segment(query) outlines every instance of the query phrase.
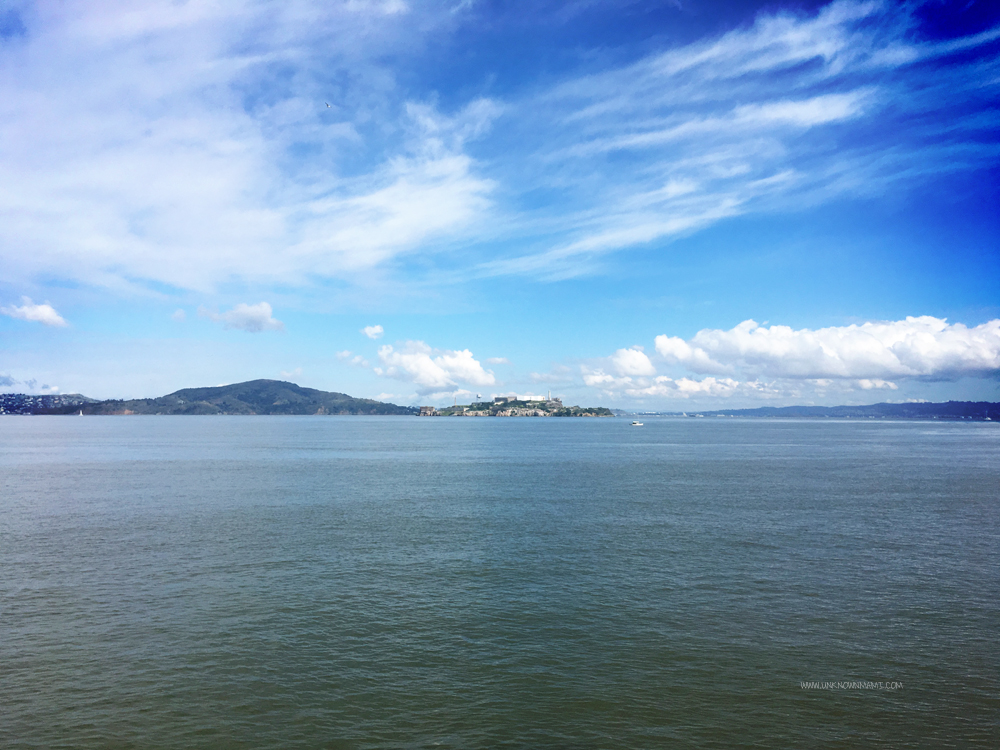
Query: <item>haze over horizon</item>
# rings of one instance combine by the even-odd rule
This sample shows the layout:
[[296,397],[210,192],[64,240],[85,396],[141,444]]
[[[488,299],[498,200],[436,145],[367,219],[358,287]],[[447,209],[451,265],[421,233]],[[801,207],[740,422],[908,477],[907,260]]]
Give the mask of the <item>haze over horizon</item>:
[[17,0],[0,5],[0,365],[0,392],[79,393],[96,398],[156,397],[182,389],[267,378],[389,402],[442,404],[508,394],[561,396],[573,403],[665,411],[798,404],[856,404],[915,399],[1000,401],[1000,202],[997,190],[1000,6],[976,0],[966,3],[649,1],[514,4],[477,1],[103,2],[79,6]]

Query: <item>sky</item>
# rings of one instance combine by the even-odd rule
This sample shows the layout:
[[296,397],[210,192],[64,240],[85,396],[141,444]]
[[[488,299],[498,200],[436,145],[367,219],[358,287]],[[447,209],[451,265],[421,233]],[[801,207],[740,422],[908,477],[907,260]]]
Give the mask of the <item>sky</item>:
[[499,0],[112,0],[82,3],[0,0],[0,391],[82,394],[96,398],[156,397],[175,390],[267,378],[403,404],[450,404],[501,395],[560,396],[570,404],[654,411],[920,400],[1000,400],[1000,6],[994,2],[739,2],[735,0],[634,0],[518,3]]

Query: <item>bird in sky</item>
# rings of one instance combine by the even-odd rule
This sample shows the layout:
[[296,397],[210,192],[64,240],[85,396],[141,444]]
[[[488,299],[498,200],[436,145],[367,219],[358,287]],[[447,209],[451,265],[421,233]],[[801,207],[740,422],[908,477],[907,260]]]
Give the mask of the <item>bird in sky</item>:
[[327,108],[331,108],[331,105],[328,103],[326,103],[326,106]]

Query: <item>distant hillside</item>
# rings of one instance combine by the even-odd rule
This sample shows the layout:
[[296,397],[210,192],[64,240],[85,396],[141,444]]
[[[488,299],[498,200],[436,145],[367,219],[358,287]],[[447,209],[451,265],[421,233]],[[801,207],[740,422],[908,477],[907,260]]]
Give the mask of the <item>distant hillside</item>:
[[83,406],[97,403],[97,400],[76,394],[44,395],[14,394],[0,394],[0,414],[61,414],[73,411],[77,411]]
[[756,417],[786,417],[859,418],[926,419],[959,419],[1000,421],[1000,403],[986,402],[970,402],[950,401],[945,403],[884,403],[862,406],[837,406],[833,407],[811,406],[770,407],[693,412],[688,412],[687,415]]
[[[229,414],[234,415],[308,415],[341,414],[384,415],[413,415],[417,409],[366,399],[353,398],[347,394],[304,388],[292,383],[272,380],[256,380],[225,386],[183,389],[162,397],[149,399],[95,401],[81,397],[74,397],[65,403],[33,402],[24,404],[23,410],[15,411],[8,409],[8,413],[45,414],[72,413],[81,411],[85,414],[113,415],[118,414],[201,415]],[[7,394],[22,399],[54,399],[71,397],[32,397],[21,394]]]

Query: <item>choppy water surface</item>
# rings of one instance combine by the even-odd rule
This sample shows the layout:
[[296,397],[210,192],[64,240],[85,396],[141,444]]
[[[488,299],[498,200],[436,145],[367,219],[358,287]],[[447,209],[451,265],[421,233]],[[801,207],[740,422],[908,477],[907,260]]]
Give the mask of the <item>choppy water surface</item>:
[[[642,429],[620,419],[427,419],[383,417],[6,417],[0,425],[0,745],[9,748],[489,748],[999,747],[1000,735],[1000,424],[705,419],[648,420]],[[802,681],[901,682],[898,689],[802,689]]]

